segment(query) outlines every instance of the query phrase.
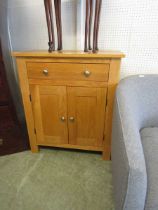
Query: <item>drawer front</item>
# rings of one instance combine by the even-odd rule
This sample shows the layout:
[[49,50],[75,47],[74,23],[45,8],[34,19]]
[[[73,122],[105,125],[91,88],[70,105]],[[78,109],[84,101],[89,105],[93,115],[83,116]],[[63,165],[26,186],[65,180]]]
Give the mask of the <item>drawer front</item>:
[[60,80],[70,80],[89,81],[108,81],[109,64],[88,64],[60,63],[27,63],[27,68],[28,78],[31,79],[41,79]]

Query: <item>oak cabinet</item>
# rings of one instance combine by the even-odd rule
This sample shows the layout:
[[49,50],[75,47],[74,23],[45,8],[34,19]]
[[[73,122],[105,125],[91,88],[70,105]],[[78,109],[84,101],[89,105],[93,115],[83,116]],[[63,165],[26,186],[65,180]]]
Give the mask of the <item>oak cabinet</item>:
[[51,53],[45,52],[15,52],[12,54],[16,57],[20,84],[24,107],[30,142],[32,152],[37,152],[40,145],[45,146],[49,146],[99,151],[102,151],[104,159],[110,159],[111,143],[112,114],[113,102],[116,87],[119,80],[120,59],[125,56],[119,52],[107,51],[95,54],[76,52],[55,52]]

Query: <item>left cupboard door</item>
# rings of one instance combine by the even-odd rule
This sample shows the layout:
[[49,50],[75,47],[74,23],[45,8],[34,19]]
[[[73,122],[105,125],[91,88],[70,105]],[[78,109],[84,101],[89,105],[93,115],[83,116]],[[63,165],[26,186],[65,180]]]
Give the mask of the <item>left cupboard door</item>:
[[31,98],[34,117],[35,125],[37,140],[37,144],[42,145],[46,145],[51,146],[55,145],[68,144],[68,140],[67,119],[67,100],[66,87],[62,86],[50,86],[34,85],[30,85]]

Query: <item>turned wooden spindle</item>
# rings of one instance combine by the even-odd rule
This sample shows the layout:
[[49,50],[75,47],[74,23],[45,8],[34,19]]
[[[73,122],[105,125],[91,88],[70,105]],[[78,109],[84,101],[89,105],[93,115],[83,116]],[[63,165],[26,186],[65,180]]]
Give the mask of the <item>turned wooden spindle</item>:
[[93,38],[93,51],[94,53],[98,51],[99,50],[98,45],[98,38],[99,30],[100,20],[100,16],[101,10],[102,0],[96,0],[96,5],[95,10],[96,8],[95,15],[95,22],[94,26],[95,24],[93,35],[94,33]]
[[[44,1],[46,16],[48,30],[49,42],[48,41],[49,48],[49,52],[51,52],[55,50],[55,43],[54,32],[53,15],[52,4],[52,0],[44,0]],[[55,13],[56,19],[57,34],[58,44],[58,50],[62,50],[62,31],[61,14],[61,0],[54,0]]]
[[89,14],[90,12],[89,17],[89,28],[88,41],[89,50],[92,50],[91,43],[91,32],[92,24],[93,10],[93,0],[90,0],[90,5]]
[[98,36],[99,30],[100,16],[101,10],[102,0],[95,0],[95,13],[94,18],[93,35],[93,50],[91,47],[91,30],[93,14],[93,0],[86,0],[86,11],[85,28],[85,42],[84,51],[87,52],[92,49],[92,50],[94,53],[98,51]]
[[62,25],[61,12],[61,0],[57,1],[59,2],[58,5],[59,14],[59,18],[60,32],[60,45],[59,50],[62,50],[63,46],[62,45]]
[[[100,16],[101,10],[102,0],[95,0],[95,10],[93,34],[93,48],[92,50],[91,43],[91,31],[93,15],[93,0],[86,0],[86,10],[85,29],[85,42],[84,51],[87,52],[91,49],[94,53],[98,51],[98,36],[99,30]],[[55,49],[54,29],[53,21],[53,17],[52,4],[51,0],[44,0],[46,15],[48,29],[49,43],[49,52],[54,51]],[[61,0],[54,0],[55,11],[56,21],[57,32],[58,44],[58,50],[62,50],[62,30],[61,11]]]
[[44,1],[46,16],[48,31],[49,40],[48,44],[49,46],[49,50],[47,51],[51,52],[55,50],[55,43],[54,32],[53,17],[52,5],[51,0],[44,0]]
[[86,0],[86,12],[85,27],[85,42],[84,51],[87,52],[88,52],[88,39],[89,25],[89,21],[90,15],[89,10],[90,6],[89,8],[90,4],[90,0]]
[[54,0],[55,11],[56,19],[57,32],[58,42],[58,50],[62,50],[62,30],[61,15],[61,0]]

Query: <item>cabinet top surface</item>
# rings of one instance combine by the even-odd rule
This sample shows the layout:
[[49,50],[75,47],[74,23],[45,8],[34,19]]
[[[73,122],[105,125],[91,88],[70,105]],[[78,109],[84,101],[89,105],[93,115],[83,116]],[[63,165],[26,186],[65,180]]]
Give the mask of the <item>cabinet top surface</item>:
[[88,52],[86,53],[82,51],[54,51],[50,53],[47,51],[26,51],[12,52],[12,56],[17,57],[38,57],[45,58],[43,57],[52,58],[71,58],[122,58],[126,56],[121,52],[119,51],[106,50],[108,51],[100,51],[96,53]]

